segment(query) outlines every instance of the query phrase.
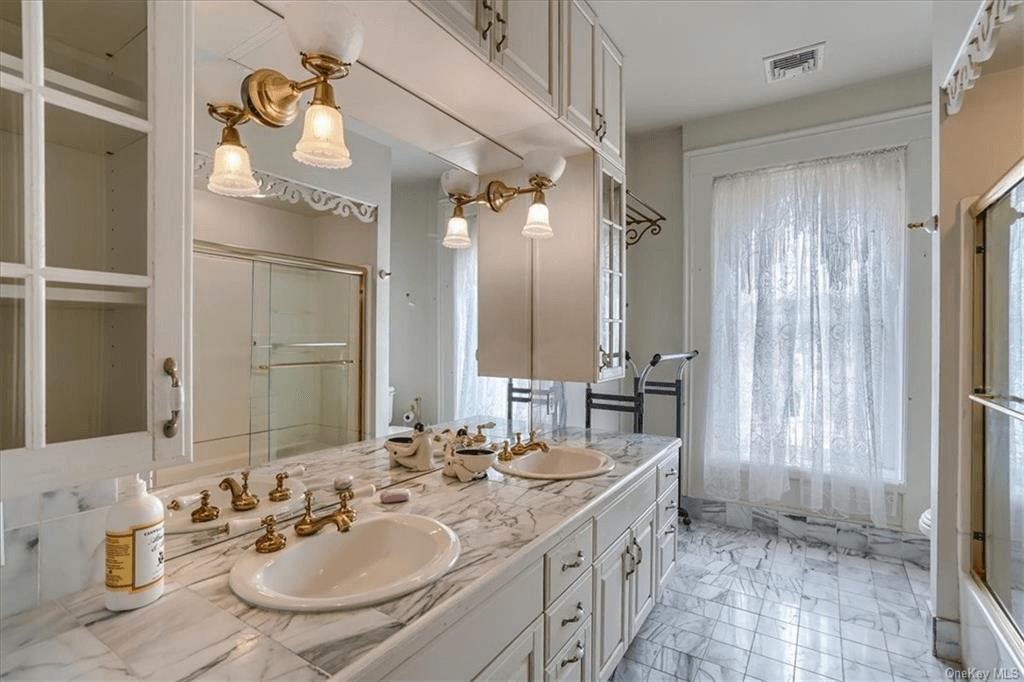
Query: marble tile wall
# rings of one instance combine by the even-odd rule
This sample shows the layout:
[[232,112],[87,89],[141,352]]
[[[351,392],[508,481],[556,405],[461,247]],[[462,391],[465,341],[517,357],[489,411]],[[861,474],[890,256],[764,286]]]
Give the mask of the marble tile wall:
[[792,513],[771,508],[699,498],[683,497],[682,504],[692,518],[742,530],[753,530],[786,539],[798,540],[812,547],[819,547],[854,556],[902,559],[924,570],[928,570],[930,559],[930,540],[921,534],[890,529],[825,517]]
[[107,509],[116,499],[116,481],[112,479],[82,485],[67,489],[3,500],[4,565],[0,569],[0,617],[6,617],[33,607],[41,601],[76,592],[101,582],[104,556],[103,543]]

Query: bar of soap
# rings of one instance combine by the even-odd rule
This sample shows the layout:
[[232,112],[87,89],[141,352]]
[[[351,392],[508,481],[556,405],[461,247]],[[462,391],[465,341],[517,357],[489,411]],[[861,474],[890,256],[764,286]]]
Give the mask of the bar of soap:
[[411,492],[407,489],[396,489],[381,492],[379,499],[382,504],[392,504],[406,502],[411,498]]

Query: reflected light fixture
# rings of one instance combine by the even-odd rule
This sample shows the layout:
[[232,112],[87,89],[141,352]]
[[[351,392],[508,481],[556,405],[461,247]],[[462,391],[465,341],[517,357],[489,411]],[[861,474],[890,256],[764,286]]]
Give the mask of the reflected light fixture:
[[545,239],[553,236],[548,207],[545,200],[544,192],[553,188],[565,169],[565,159],[552,152],[540,150],[525,154],[524,167],[529,179],[529,187],[512,187],[499,180],[490,181],[483,192],[477,193],[478,181],[474,174],[461,170],[451,170],[442,175],[442,185],[450,200],[455,205],[442,244],[449,248],[467,248],[470,244],[466,221],[463,214],[465,206],[473,204],[485,204],[495,212],[502,212],[511,201],[521,194],[532,194],[532,201],[527,214],[527,220],[521,232],[523,236],[535,239]]
[[228,196],[258,196],[261,192],[260,187],[253,174],[249,154],[241,142],[237,127],[248,120],[246,113],[239,107],[232,105],[218,105],[208,104],[208,113],[215,119],[224,124],[220,142],[215,150],[213,170],[208,180],[207,188],[212,192]]

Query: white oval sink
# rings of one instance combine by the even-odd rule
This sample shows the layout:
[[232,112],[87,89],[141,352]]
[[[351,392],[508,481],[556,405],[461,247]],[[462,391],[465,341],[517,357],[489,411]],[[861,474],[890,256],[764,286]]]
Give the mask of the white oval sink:
[[604,454],[592,449],[557,446],[551,446],[548,452],[534,451],[505,462],[499,460],[492,467],[503,473],[534,479],[571,479],[591,477],[611,471],[615,465],[614,460]]
[[287,531],[288,547],[275,553],[261,554],[251,550],[234,565],[229,576],[230,588],[243,600],[256,606],[289,611],[328,611],[362,607],[387,601],[428,585],[440,578],[455,564],[461,549],[457,535],[449,528],[436,520],[416,515],[392,513],[360,516],[348,532],[341,533],[331,524],[313,536],[302,538]]

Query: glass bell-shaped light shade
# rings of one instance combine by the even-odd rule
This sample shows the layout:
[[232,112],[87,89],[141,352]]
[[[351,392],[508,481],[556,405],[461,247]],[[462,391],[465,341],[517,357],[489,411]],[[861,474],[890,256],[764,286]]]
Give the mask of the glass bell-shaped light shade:
[[447,224],[447,230],[442,242],[443,246],[455,249],[468,248],[471,244],[468,232],[468,224],[466,220],[463,216],[461,207],[456,207],[453,215],[449,220]]
[[335,107],[324,104],[312,103],[305,113],[303,134],[293,152],[293,158],[302,163],[313,166],[334,169],[345,169],[352,165],[350,153],[345,143],[342,113]]
[[553,237],[553,232],[549,220],[549,210],[544,200],[543,193],[539,191],[535,193],[533,202],[529,208],[526,223],[522,230],[522,235],[534,239],[543,239]]
[[249,154],[238,140],[237,131],[230,127],[226,127],[221,142],[215,150],[213,171],[209,177],[207,188],[212,192],[228,196],[255,196],[261,193],[260,187],[253,175]]

